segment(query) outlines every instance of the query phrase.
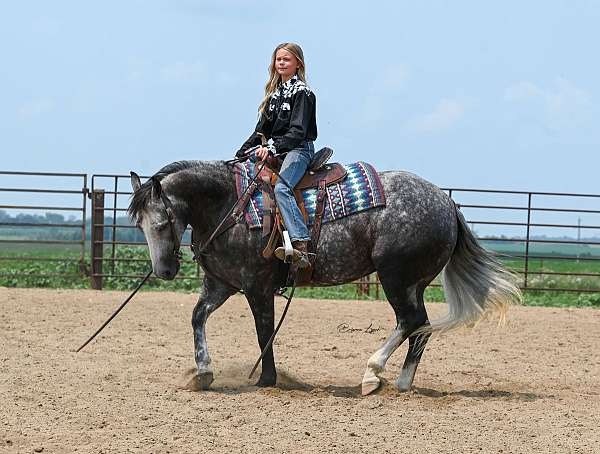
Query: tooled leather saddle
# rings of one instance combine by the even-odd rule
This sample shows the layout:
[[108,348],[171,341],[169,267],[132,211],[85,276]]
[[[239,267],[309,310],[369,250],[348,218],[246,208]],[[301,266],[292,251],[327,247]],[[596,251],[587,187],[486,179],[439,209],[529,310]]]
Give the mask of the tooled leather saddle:
[[[325,147],[315,153],[311,163],[304,176],[294,189],[294,193],[298,206],[304,217],[304,221],[308,224],[308,217],[302,195],[304,189],[317,188],[316,210],[313,224],[310,230],[311,238],[308,249],[311,266],[298,271],[296,278],[296,286],[309,283],[312,276],[324,211],[325,204],[326,186],[342,180],[347,176],[347,170],[340,163],[327,163],[333,154],[332,148]],[[276,204],[274,193],[274,188],[279,178],[279,173],[282,163],[282,159],[276,156],[269,156],[264,167],[260,163],[256,164],[257,170],[261,169],[257,179],[263,194],[263,237],[270,236],[262,255],[266,258],[271,257],[281,238],[284,224]]]

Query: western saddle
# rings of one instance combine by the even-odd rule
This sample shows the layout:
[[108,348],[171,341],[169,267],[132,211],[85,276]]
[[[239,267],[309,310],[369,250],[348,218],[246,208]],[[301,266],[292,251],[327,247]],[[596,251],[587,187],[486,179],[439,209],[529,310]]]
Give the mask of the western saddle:
[[[343,180],[347,174],[346,169],[339,163],[327,163],[333,154],[332,148],[325,147],[315,153],[311,163],[304,176],[294,189],[294,194],[305,221],[308,226],[308,216],[301,191],[312,188],[317,188],[316,210],[308,249],[311,266],[297,271],[296,285],[309,284],[312,277],[324,211],[326,191],[326,186]],[[275,201],[274,188],[279,178],[279,173],[282,163],[282,158],[275,156],[269,156],[266,160],[264,165],[260,162],[255,163],[255,171],[260,171],[258,176],[246,193],[247,200],[242,200],[238,206],[241,214],[255,190],[261,189],[263,197],[263,220],[262,237],[269,236],[268,243],[262,253],[263,257],[270,258],[283,235],[284,225]]]

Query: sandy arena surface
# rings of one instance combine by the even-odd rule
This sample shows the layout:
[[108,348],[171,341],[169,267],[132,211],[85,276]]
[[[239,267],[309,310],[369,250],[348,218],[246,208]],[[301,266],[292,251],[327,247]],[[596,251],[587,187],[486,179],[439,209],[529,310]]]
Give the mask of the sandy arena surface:
[[[388,382],[379,393],[361,398],[359,385],[367,360],[393,326],[393,314],[386,302],[295,300],[275,344],[280,383],[277,388],[259,389],[246,376],[259,353],[251,314],[243,297],[232,298],[208,320],[208,341],[216,377],[210,392],[194,392],[189,385],[194,365],[190,318],[196,295],[172,293],[141,293],[94,342],[78,355],[73,351],[107,318],[127,294],[118,292],[12,289],[0,288],[0,402],[0,452],[89,453],[301,452],[514,453],[599,453],[600,445],[600,310],[584,309],[512,308],[507,327],[497,328],[495,323],[485,321],[472,330],[461,330],[430,341],[411,393],[399,394]],[[397,377],[407,348],[403,345],[390,360],[383,377],[390,383]],[[429,305],[430,317],[442,315],[445,305]],[[338,333],[341,322],[362,331]],[[284,306],[281,300],[277,302],[278,316]]]

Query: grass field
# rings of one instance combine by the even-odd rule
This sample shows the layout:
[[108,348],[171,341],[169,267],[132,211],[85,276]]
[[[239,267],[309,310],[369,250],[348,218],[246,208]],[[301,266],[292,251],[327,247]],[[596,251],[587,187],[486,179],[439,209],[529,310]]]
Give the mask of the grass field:
[[[19,287],[90,288],[90,279],[85,274],[90,271],[89,245],[85,246],[84,262],[81,262],[81,247],[76,245],[50,245],[29,243],[21,244],[1,243],[0,286]],[[556,289],[562,288],[587,289],[599,289],[595,292],[525,291],[525,303],[529,305],[556,306],[593,306],[600,307],[600,276],[567,276],[556,274],[537,274],[542,273],[600,273],[600,261],[584,260],[597,254],[591,255],[589,248],[572,248],[579,245],[558,245],[534,244],[529,253],[536,255],[554,255],[553,259],[530,259],[527,265],[529,274],[527,281],[528,287]],[[177,280],[169,282],[152,279],[147,284],[149,289],[160,290],[164,289],[191,292],[198,292],[200,283],[197,277],[197,267],[191,260],[190,252],[185,249],[183,265]],[[296,291],[296,296],[324,299],[375,299],[374,287],[370,295],[357,295],[357,287],[354,283],[339,286],[320,288],[303,288]],[[149,261],[114,261],[104,261],[103,273],[132,276],[144,275],[149,268]],[[148,259],[146,247],[117,246],[116,259]],[[106,277],[103,284],[106,289],[127,290],[135,286],[136,278]],[[525,260],[511,259],[501,255],[503,262],[517,274],[520,285],[524,283]],[[444,301],[443,292],[440,288],[431,287],[426,290],[426,301]],[[562,260],[560,256],[575,256],[579,252],[582,260]],[[501,253],[508,254],[521,251],[503,247]],[[111,246],[105,246],[105,258],[111,258]],[[487,243],[488,247],[498,245]],[[440,284],[438,278],[433,284]],[[385,294],[381,289],[380,298]]]

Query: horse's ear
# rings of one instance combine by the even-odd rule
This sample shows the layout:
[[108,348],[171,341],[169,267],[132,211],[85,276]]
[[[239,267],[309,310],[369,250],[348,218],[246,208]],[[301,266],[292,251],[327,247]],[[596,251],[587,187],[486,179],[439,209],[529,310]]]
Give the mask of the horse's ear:
[[139,177],[135,172],[131,171],[130,173],[131,179],[131,184],[134,192],[135,192],[140,188],[141,184],[140,178]]
[[152,183],[152,196],[157,199],[160,198],[162,192],[162,188],[160,182],[157,178],[152,177],[151,179]]

